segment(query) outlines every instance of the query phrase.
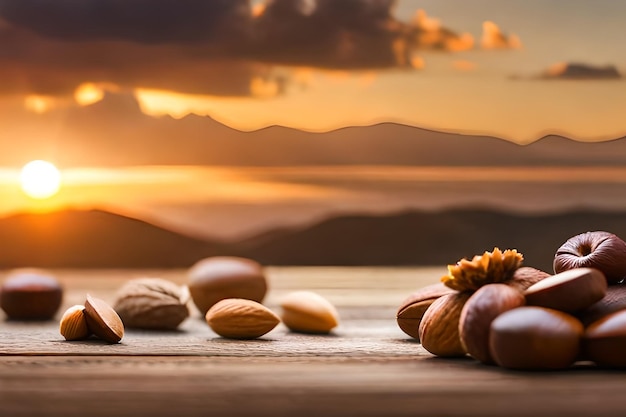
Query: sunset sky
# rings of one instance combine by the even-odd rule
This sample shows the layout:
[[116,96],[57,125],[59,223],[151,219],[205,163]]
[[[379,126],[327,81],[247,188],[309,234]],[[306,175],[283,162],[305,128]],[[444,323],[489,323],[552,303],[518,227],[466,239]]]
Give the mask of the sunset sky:
[[[60,1],[44,0],[3,0],[0,4],[0,72],[4,107],[18,102],[34,112],[98,101],[104,90],[136,94],[145,113],[182,116],[190,112],[208,115],[232,127],[247,130],[276,124],[312,130],[320,130],[385,121],[395,121],[438,130],[492,134],[526,144],[548,133],[560,133],[582,140],[612,139],[626,134],[626,82],[620,78],[605,79],[601,67],[610,66],[622,74],[626,69],[622,32],[626,3],[612,0],[506,0],[398,0],[335,0],[217,1],[174,0],[154,1],[88,0]],[[569,64],[584,64],[583,79],[567,79]]]
[[[306,166],[306,156],[292,146],[293,130],[281,129],[242,134],[229,128],[250,131],[276,125],[317,132],[391,121],[442,132],[494,136],[520,144],[529,144],[548,134],[560,134],[578,141],[601,141],[626,136],[626,51],[623,40],[626,2],[611,0],[237,0],[0,0],[0,215],[27,210],[100,207],[152,219],[161,224],[179,226],[202,236],[244,236],[274,227],[311,222],[335,213],[441,208],[466,205],[495,206],[518,211],[552,211],[591,206],[604,209],[626,209],[626,173],[619,167],[576,167],[508,168],[506,158],[497,166],[475,168],[403,166],[403,149],[381,149],[384,134],[366,148],[328,145],[323,151],[336,153],[337,166]],[[58,194],[44,200],[32,200],[20,190],[19,168],[32,159],[47,159],[61,167],[63,183]],[[393,159],[384,166],[359,162],[379,153]],[[237,147],[252,138],[273,143],[273,147]],[[313,139],[299,135],[300,144]]]

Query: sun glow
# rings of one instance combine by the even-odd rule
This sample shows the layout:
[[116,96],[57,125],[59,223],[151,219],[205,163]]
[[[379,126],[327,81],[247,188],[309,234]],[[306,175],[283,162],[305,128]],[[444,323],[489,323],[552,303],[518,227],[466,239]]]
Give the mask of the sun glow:
[[20,183],[23,192],[30,197],[36,199],[45,199],[53,196],[59,191],[61,184],[61,176],[59,170],[50,162],[39,160],[35,160],[26,164],[22,169],[20,175]]

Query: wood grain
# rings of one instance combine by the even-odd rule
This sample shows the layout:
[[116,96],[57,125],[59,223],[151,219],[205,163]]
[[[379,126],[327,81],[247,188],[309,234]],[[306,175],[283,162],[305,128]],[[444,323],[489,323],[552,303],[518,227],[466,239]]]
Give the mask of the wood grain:
[[[111,345],[99,341],[65,342],[59,334],[56,322],[32,323],[4,321],[0,323],[0,416],[206,416],[294,416],[437,416],[516,416],[543,415],[576,417],[589,415],[620,416],[624,414],[626,382],[623,372],[598,369],[582,362],[568,371],[543,373],[514,372],[482,365],[468,358],[452,360],[435,358],[398,329],[393,318],[398,305],[411,292],[438,279],[439,268],[412,270],[408,269],[272,268],[270,272],[271,291],[266,304],[277,310],[277,300],[290,290],[305,289],[320,292],[337,306],[342,318],[341,326],[330,336],[311,336],[291,333],[282,325],[257,341],[234,341],[218,338],[201,319],[196,310],[177,332],[153,332],[128,330],[121,344]],[[65,305],[73,304],[88,292],[111,301],[120,285],[138,271],[57,271],[67,289]],[[184,271],[145,271],[145,274],[185,282]]]

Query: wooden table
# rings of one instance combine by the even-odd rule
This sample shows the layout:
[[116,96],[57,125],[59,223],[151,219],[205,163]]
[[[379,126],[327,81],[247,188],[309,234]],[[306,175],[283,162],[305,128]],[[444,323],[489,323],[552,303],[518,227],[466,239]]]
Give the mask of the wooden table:
[[[201,319],[196,310],[177,332],[149,332],[128,330],[121,344],[111,345],[97,341],[65,342],[59,334],[57,322],[33,323],[2,321],[0,325],[0,416],[236,416],[240,415],[269,416],[468,416],[626,416],[626,372],[600,370],[584,363],[564,372],[525,373],[484,366],[470,359],[442,359],[433,357],[398,329],[394,318],[396,308],[405,296],[416,288],[437,281],[446,268],[395,269],[382,268],[268,268],[271,290],[265,303],[275,310],[281,296],[293,290],[307,289],[321,293],[338,307],[342,320],[341,326],[331,336],[309,336],[290,333],[281,325],[260,340],[234,341],[218,338]],[[184,284],[186,271],[55,271],[66,287],[64,307],[83,302],[86,292],[111,302],[117,289],[127,279],[142,276],[159,276]]]

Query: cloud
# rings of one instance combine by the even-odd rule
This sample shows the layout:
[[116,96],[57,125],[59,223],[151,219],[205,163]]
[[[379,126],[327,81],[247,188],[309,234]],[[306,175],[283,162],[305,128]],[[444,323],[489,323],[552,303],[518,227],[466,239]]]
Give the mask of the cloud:
[[236,34],[240,34],[246,30],[251,16],[249,2],[245,0],[212,0],[208,1],[188,0],[63,0],[3,0],[0,4],[0,15],[9,22],[34,31],[45,36],[68,40],[107,40],[114,39],[148,43],[169,42],[194,42],[218,39],[223,40]]
[[461,51],[471,49],[474,45],[474,39],[472,35],[468,33],[459,34],[447,28],[442,26],[440,20],[428,16],[424,10],[418,10],[410,24],[411,29],[412,39],[416,48],[425,49],[432,49],[448,51]]
[[[424,50],[458,51],[473,48],[475,39],[469,34],[455,32],[420,10],[410,22],[399,21],[394,14],[395,0],[270,0],[252,5],[249,0],[0,0],[0,94],[22,94],[36,97],[73,96],[76,89],[86,83],[113,85],[124,90],[141,88],[199,95],[272,97],[288,91],[288,86],[299,84],[288,71],[277,71],[276,66],[319,68],[334,70],[375,70],[393,68],[421,69],[425,62],[417,54]],[[45,108],[36,99],[32,108]]]
[[522,47],[522,43],[518,36],[514,34],[504,34],[501,30],[498,25],[490,21],[485,21],[483,24],[483,31],[481,41],[481,47],[484,49],[519,49]]
[[583,80],[588,79],[618,79],[622,77],[620,73],[615,66],[611,65],[601,66],[597,66],[580,63],[563,63],[565,62],[552,65],[539,76],[542,79],[552,80],[563,79]]

